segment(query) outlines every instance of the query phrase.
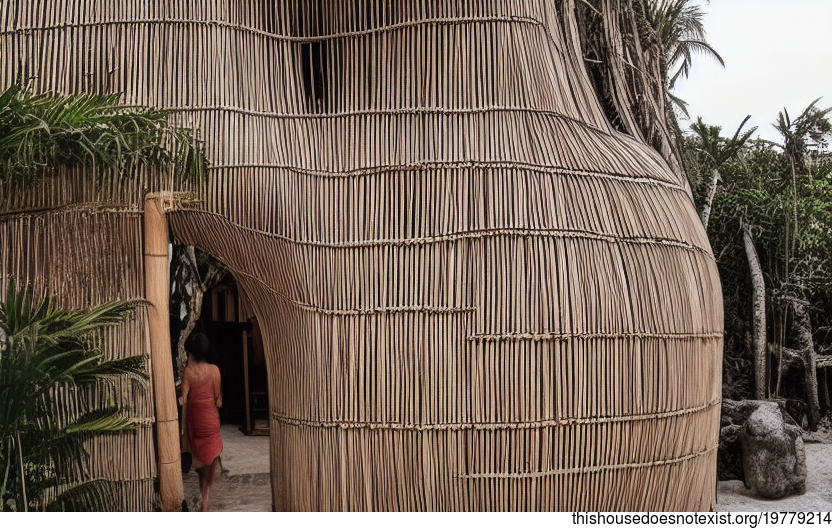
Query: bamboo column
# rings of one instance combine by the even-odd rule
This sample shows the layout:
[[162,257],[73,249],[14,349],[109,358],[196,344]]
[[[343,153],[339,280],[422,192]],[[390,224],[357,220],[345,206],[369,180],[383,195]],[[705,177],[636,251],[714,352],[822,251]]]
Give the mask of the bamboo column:
[[184,497],[184,491],[181,473],[179,432],[169,328],[169,291],[168,226],[162,206],[162,198],[157,194],[148,194],[145,199],[144,225],[145,229],[145,274],[146,298],[149,304],[148,312],[150,335],[152,372],[156,417],[157,445],[161,502],[163,511],[179,511]]

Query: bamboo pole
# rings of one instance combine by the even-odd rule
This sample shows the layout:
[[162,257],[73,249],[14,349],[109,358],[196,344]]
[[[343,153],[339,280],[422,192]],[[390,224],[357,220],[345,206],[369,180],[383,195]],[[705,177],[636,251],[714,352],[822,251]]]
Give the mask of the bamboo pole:
[[145,214],[144,218],[146,298],[149,304],[148,313],[151,350],[151,364],[156,414],[156,423],[161,503],[163,511],[179,511],[184,497],[183,483],[181,473],[179,430],[170,342],[169,315],[169,298],[168,225],[162,206],[162,198],[157,194],[148,194],[145,200]]

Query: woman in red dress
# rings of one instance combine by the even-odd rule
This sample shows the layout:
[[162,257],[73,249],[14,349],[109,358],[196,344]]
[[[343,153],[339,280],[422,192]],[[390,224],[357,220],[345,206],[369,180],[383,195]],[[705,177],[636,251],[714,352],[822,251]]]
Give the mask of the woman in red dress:
[[190,337],[186,347],[188,352],[188,362],[184,372],[181,386],[183,409],[183,434],[187,435],[193,457],[193,463],[199,476],[202,499],[202,511],[207,512],[208,508],[210,491],[220,467],[220,455],[222,451],[222,442],[220,431],[219,409],[222,405],[221,380],[218,366],[205,362],[210,346],[207,337],[201,333],[197,333]]

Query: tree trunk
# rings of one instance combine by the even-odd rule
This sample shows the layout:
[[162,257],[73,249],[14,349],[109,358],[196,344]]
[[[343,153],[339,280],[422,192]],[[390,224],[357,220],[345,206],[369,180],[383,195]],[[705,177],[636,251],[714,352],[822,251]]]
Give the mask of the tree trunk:
[[184,327],[180,333],[177,345],[177,358],[180,369],[179,376],[183,374],[187,358],[187,354],[185,344],[188,338],[196,327],[196,324],[201,315],[202,306],[204,293],[199,284],[194,283],[192,293],[188,303],[188,310]]
[[820,419],[820,409],[817,376],[817,359],[814,348],[811,322],[807,310],[803,303],[797,300],[791,300],[794,313],[794,325],[797,332],[797,339],[800,351],[803,353],[805,364],[804,376],[808,409],[809,429],[816,432]]
[[720,173],[715,167],[712,171],[712,177],[708,192],[707,198],[701,214],[701,219],[706,232],[707,232],[708,225],[713,201],[718,183],[720,179]]
[[790,155],[789,157],[791,164],[791,169],[793,189],[793,197],[794,227],[793,231],[794,235],[792,239],[792,253],[794,253],[796,241],[796,236],[798,228],[798,210],[797,201],[796,170],[794,157]]
[[805,358],[801,351],[787,348],[776,343],[768,343],[767,348],[769,356],[777,356],[781,366],[780,371],[784,371],[793,366],[803,369],[805,365]]
[[820,398],[820,402],[823,409],[828,409],[832,406],[832,402],[830,402],[828,382],[827,377],[828,373],[827,369],[823,369],[819,378],[818,383],[818,390]]
[[[177,313],[184,309],[184,316],[178,314],[180,329],[177,346],[177,376],[181,378],[187,358],[185,343],[195,328],[201,316],[204,294],[208,290],[219,283],[225,276],[228,270],[218,261],[202,251],[197,255],[196,249],[191,246],[186,246],[178,253],[176,275],[177,288],[181,297],[177,306]],[[201,278],[199,270],[201,266],[207,269],[205,276]]]
[[611,0],[603,0],[601,9],[604,19],[604,30],[605,44],[610,53],[606,57],[608,80],[609,84],[614,88],[611,92],[619,116],[626,132],[645,142],[641,128],[633,111],[634,103],[630,96],[629,83],[624,61],[624,44],[622,38],[622,31],[619,25],[619,5]]
[[766,371],[767,349],[765,297],[765,285],[761,266],[748,226],[743,222],[743,238],[752,281],[753,325],[753,351],[755,370],[755,399],[765,399],[767,394],[767,378]]

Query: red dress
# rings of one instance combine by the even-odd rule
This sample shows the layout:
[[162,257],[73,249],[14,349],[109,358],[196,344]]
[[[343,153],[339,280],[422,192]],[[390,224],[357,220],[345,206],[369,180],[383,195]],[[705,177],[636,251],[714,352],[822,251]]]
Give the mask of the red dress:
[[194,458],[203,466],[209,465],[222,453],[222,441],[220,431],[220,424],[219,413],[216,403],[212,378],[208,375],[202,383],[190,385],[187,400],[188,434],[190,445]]

